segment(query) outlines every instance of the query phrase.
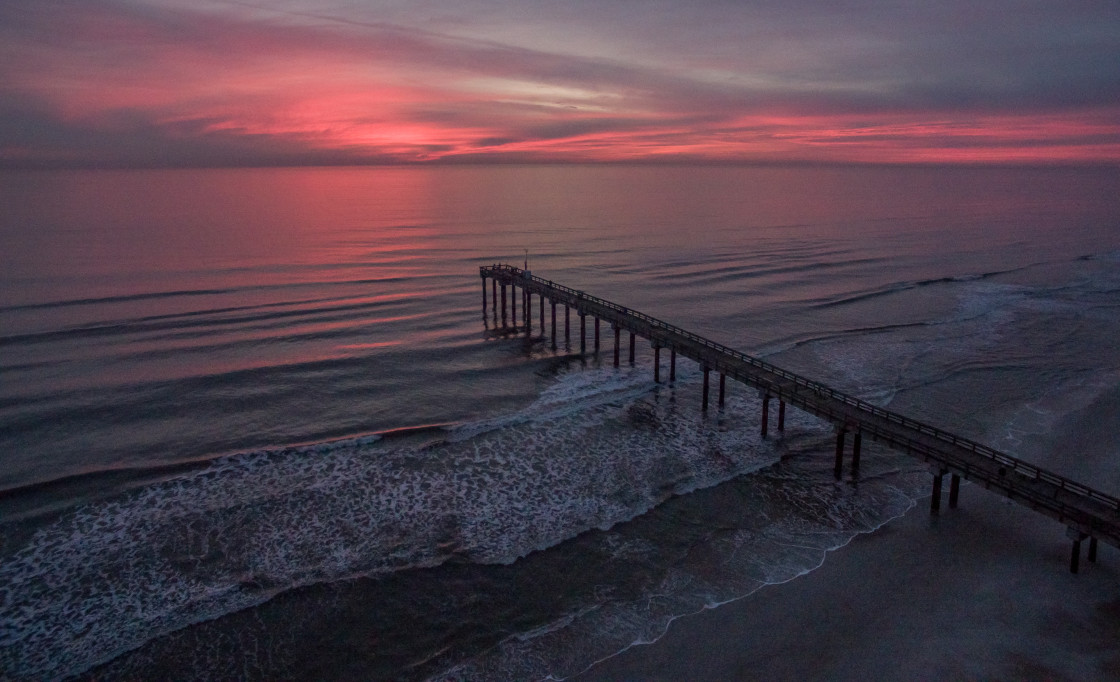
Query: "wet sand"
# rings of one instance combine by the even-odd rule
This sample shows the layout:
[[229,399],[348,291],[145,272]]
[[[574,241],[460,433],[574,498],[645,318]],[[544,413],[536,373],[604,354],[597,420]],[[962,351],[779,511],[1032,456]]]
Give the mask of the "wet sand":
[[[946,484],[939,515],[930,515],[930,498],[924,498],[904,516],[830,554],[820,568],[783,584],[768,586],[740,600],[675,620],[661,639],[649,645],[637,645],[592,667],[577,678],[580,682],[682,680],[1120,680],[1120,549],[1100,544],[1097,563],[1087,562],[1087,542],[1082,542],[1079,574],[1069,573],[1071,545],[1063,525],[986,489],[964,482],[958,508],[949,510]],[[1031,460],[1114,494],[1120,450],[1120,385],[1099,393],[1088,405],[1064,415],[1052,429],[1032,442]]]
[[1120,550],[1101,545],[1097,563],[1087,563],[1083,552],[1080,574],[1069,573],[1070,545],[1063,526],[978,487],[963,484],[959,509],[948,510],[946,493],[940,516],[930,516],[927,498],[905,516],[829,555],[822,567],[789,582],[764,588],[741,600],[674,621],[664,637],[650,645],[637,645],[577,676],[581,682],[613,680],[716,680],[1021,679],[1088,680],[1120,679]]

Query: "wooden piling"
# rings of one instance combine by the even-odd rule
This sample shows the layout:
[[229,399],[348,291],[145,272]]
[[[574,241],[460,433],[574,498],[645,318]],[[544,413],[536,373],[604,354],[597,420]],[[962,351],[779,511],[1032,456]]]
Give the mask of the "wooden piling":
[[862,434],[860,430],[856,430],[853,437],[853,446],[852,469],[853,473],[857,472],[860,464],[861,454]]
[[501,318],[504,327],[507,319],[507,294],[506,296],[507,285],[503,283],[501,286]]
[[676,366],[676,352],[675,348],[670,349],[670,371],[669,382],[675,382]]
[[654,345],[654,377],[655,383],[660,383],[660,346]]
[[484,314],[487,310],[487,286],[486,278],[482,276],[482,306]]
[[703,370],[702,406],[702,411],[707,411],[709,400],[709,377],[710,369],[704,365]]
[[635,361],[635,348],[636,336],[635,332],[631,331],[629,333],[629,364],[633,365]]
[[498,295],[497,293],[498,283],[497,279],[492,279],[492,288],[493,308],[496,315],[498,307]]
[[1089,540],[1088,553],[1087,558],[1089,562],[1096,563],[1097,557],[1098,541],[1096,537],[1090,537]]
[[600,348],[600,319],[597,317],[595,317],[594,322],[594,346],[595,354],[598,355]]
[[540,296],[540,311],[539,313],[540,319],[539,319],[542,335],[543,336],[545,328],[545,297],[543,293]]
[[777,428],[779,432],[784,432],[785,412],[786,405],[785,400],[779,399],[778,414],[778,421]]
[[763,438],[767,437],[768,433],[769,410],[770,396],[769,394],[763,394],[761,402],[761,424],[760,433]]
[[952,474],[950,481],[949,504],[949,509],[955,509],[958,504],[959,492],[961,477],[957,474]]
[[934,475],[933,482],[933,488],[931,500],[931,514],[936,514],[939,512],[941,499],[943,473],[938,473]]
[[722,408],[725,404],[726,380],[726,373],[721,372],[720,375],[719,388],[718,405]]
[[1070,572],[1076,575],[1079,571],[1080,551],[1081,539],[1073,539],[1072,543],[1070,565]]
[[585,330],[586,326],[585,317],[585,313],[579,313],[580,325],[580,352],[583,356],[586,352],[586,335]]
[[557,346],[557,331],[556,308],[556,301],[550,301],[551,305],[551,335],[552,347],[554,350]]
[[835,451],[834,474],[837,479],[841,478],[843,467],[843,459],[846,431],[843,427],[838,427],[837,432]]
[[565,312],[565,325],[564,329],[565,335],[565,342],[568,343],[570,342],[570,306],[566,305],[564,306]]
[[614,367],[619,367],[620,363],[620,348],[621,328],[616,324],[613,326],[614,330]]
[[511,320],[515,327],[517,322],[517,307],[516,303],[517,297],[517,286],[511,285],[510,297],[511,309]]

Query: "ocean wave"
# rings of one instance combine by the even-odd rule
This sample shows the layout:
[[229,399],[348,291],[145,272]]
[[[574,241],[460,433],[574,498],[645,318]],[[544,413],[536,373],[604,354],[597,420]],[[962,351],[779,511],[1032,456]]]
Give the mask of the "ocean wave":
[[294,587],[458,561],[506,563],[592,528],[605,528],[646,511],[669,496],[701,488],[772,462],[776,454],[746,426],[713,431],[660,404],[647,367],[626,371],[591,370],[569,374],[523,411],[500,420],[425,431],[422,442],[374,437],[239,454],[110,499],[85,504],[38,529],[18,547],[5,547],[0,570],[0,666],[23,677],[58,677],[78,673],[175,629],[255,605]]

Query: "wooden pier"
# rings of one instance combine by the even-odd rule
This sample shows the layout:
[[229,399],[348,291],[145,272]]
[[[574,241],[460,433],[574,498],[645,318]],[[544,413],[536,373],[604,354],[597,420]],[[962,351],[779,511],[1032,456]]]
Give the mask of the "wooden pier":
[[782,432],[787,404],[831,422],[836,428],[835,474],[839,479],[843,474],[847,436],[852,435],[850,470],[858,471],[862,442],[865,437],[927,462],[934,479],[930,513],[940,512],[943,478],[950,475],[949,508],[957,506],[960,480],[964,478],[1065,524],[1072,543],[1070,571],[1078,572],[1082,541],[1088,539],[1088,561],[1096,561],[1098,540],[1120,548],[1120,499],[1028,463],[994,449],[867,402],[626,307],[532,275],[529,271],[503,263],[479,268],[483,284],[483,309],[487,308],[487,279],[491,279],[491,297],[496,319],[499,312],[498,287],[501,291],[501,320],[507,325],[506,287],[510,287],[513,324],[517,327],[516,301],[520,290],[524,331],[531,334],[533,295],[539,296],[541,332],[544,328],[546,299],[551,307],[551,344],[557,346],[557,305],[564,306],[564,340],[570,340],[570,314],[573,309],[579,318],[580,352],[586,354],[586,316],[594,318],[594,353],[600,352],[600,320],[609,321],[613,330],[613,364],[620,365],[621,335],[624,329],[629,335],[628,362],[634,363],[636,336],[649,340],[654,352],[654,380],[661,382],[661,352],[666,349],[670,356],[669,381],[675,381],[678,354],[699,364],[703,373],[700,401],[703,409],[709,409],[710,372],[719,372],[718,405],[723,405],[728,378],[758,389],[762,410],[761,435],[768,436],[770,400],[778,400],[777,430]]

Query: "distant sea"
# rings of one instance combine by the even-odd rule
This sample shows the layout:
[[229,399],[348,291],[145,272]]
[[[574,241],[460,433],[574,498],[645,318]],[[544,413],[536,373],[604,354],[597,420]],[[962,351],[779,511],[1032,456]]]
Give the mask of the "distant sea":
[[898,517],[929,494],[926,466],[891,450],[866,449],[858,479],[833,477],[831,427],[791,409],[784,433],[759,437],[759,397],[731,383],[727,405],[701,413],[698,367],[681,360],[675,384],[653,382],[651,349],[639,342],[636,364],[614,369],[608,353],[579,355],[578,323],[555,350],[536,322],[529,336],[483,310],[479,266],[504,261],[649,314],[859,396],[1120,495],[1120,443],[1106,456],[1087,458],[1049,446],[1045,435],[1066,415],[1091,412],[1120,386],[1120,169],[894,168],[890,167],[479,166],[461,167],[2,172],[0,183],[0,679],[560,679],[662,632],[672,619],[814,570],[834,550]]

